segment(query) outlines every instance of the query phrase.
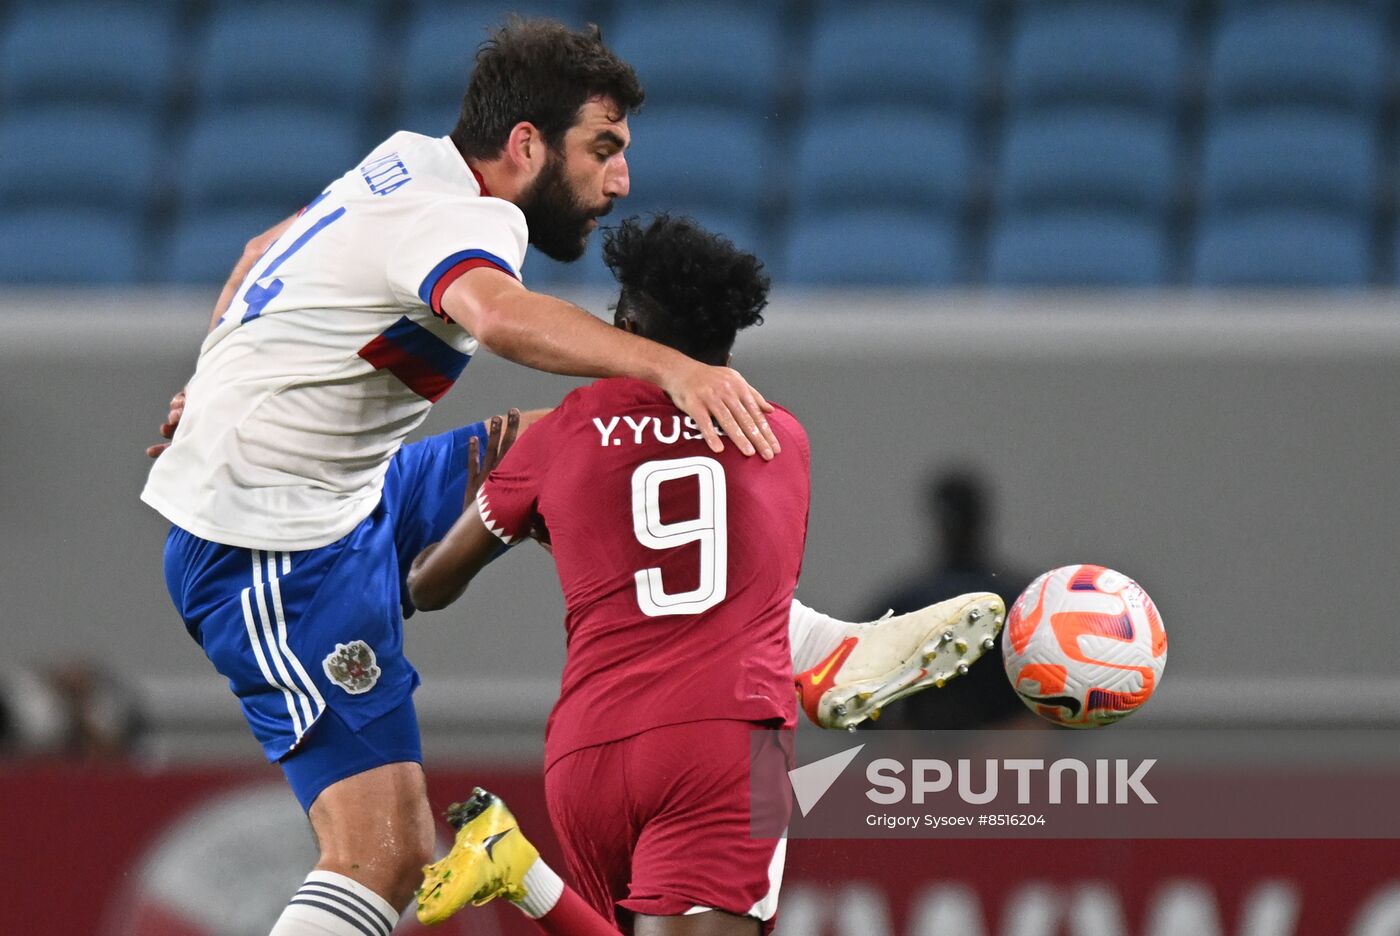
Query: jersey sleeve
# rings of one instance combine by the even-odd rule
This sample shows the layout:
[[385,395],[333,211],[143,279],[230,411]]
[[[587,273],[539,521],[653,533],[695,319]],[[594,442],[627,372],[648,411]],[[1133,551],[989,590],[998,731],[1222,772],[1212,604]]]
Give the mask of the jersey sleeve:
[[539,494],[552,447],[552,437],[559,424],[557,410],[535,423],[521,436],[479,489],[476,499],[478,511],[485,526],[505,544],[512,545],[529,536],[538,516]]
[[442,318],[441,298],[448,286],[467,271],[479,267],[498,269],[518,279],[527,244],[528,234],[523,214],[513,204],[497,198],[465,197],[437,201],[416,214],[389,255],[387,272],[390,285],[405,303],[421,302]]

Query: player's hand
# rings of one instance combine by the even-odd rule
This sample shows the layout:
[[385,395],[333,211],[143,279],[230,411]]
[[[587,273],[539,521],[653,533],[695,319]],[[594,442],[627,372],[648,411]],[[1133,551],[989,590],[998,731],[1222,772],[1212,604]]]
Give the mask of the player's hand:
[[480,486],[514,443],[519,431],[521,419],[521,411],[513,407],[505,417],[493,416],[488,424],[488,436],[485,454],[481,453],[478,437],[472,436],[468,441],[468,460],[467,481],[463,505],[463,511],[474,501]]
[[782,450],[764,414],[774,411],[773,406],[734,369],[697,363],[681,373],[664,388],[676,406],[692,418],[712,451],[718,453],[724,449],[715,425],[731,438],[744,455],[753,455],[756,451],[766,460],[770,460]]
[[[170,401],[170,407],[166,420],[159,428],[159,433],[163,438],[168,440],[172,439],[184,412],[186,399],[186,391],[182,388]],[[157,458],[170,446],[169,441],[150,446],[145,450],[148,457]]]

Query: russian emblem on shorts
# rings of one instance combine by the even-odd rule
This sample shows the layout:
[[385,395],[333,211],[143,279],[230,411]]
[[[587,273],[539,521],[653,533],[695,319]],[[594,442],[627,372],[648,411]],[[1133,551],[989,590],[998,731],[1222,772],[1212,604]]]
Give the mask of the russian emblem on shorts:
[[382,672],[372,649],[364,640],[355,640],[348,644],[336,644],[335,650],[323,660],[323,669],[330,680],[351,694],[361,694],[373,688]]

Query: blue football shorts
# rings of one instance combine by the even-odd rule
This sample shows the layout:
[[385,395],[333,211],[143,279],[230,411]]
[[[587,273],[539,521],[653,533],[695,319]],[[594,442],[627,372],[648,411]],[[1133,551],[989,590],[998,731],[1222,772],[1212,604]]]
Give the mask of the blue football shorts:
[[288,552],[249,549],[212,543],[173,526],[165,543],[164,566],[167,587],[187,629],[239,699],[246,720],[270,761],[280,762],[304,809],[330,783],[382,764],[423,760],[411,695],[420,678],[403,653],[403,619],[413,613],[405,582],[413,558],[428,544],[440,540],[463,510],[469,438],[475,434],[484,452],[487,427],[480,423],[402,446],[386,473],[381,501],[370,515],[342,539],[318,549]]

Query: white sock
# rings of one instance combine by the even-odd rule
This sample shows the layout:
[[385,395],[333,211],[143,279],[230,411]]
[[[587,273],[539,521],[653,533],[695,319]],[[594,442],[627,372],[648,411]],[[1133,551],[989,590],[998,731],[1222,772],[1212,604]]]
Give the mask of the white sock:
[[316,870],[309,874],[271,930],[269,936],[388,936],[399,919],[399,912],[380,896],[365,886],[343,875],[328,871]]
[[868,625],[842,621],[813,610],[794,598],[791,603],[789,625],[792,662],[794,676],[815,666],[834,651],[846,637],[855,634]]
[[541,859],[537,859],[523,876],[523,885],[527,895],[521,900],[512,902],[532,919],[538,919],[554,908],[562,895],[564,888],[564,881]]

